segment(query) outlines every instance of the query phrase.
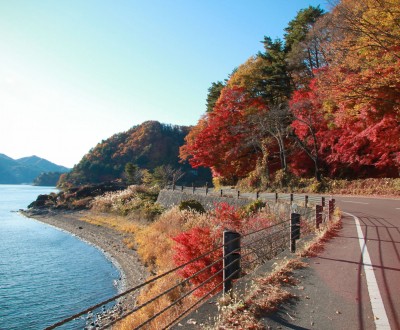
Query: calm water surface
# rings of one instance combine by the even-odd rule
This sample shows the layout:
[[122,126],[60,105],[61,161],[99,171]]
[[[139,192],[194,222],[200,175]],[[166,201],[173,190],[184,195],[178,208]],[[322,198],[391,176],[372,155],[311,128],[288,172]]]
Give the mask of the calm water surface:
[[[22,185],[0,185],[0,330],[19,329],[41,329],[118,293],[114,283],[120,276],[119,272],[109,260],[96,248],[70,235],[45,224],[26,218],[14,211],[24,208],[40,194],[47,194],[55,190],[47,187],[37,187]],[[63,329],[82,329],[85,324],[85,320],[78,320]]]

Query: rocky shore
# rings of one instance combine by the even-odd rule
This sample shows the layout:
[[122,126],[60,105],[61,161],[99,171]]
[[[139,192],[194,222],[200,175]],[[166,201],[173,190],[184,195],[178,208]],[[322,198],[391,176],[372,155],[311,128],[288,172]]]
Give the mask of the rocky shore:
[[[122,292],[139,284],[145,281],[148,273],[145,268],[141,263],[136,251],[128,248],[123,242],[125,235],[110,228],[92,224],[81,220],[89,211],[62,211],[40,210],[21,210],[22,214],[28,217],[55,227],[68,232],[75,236],[100,249],[115,266],[119,268],[121,275],[119,286],[119,291]],[[108,316],[111,320],[134,305],[135,295],[130,294],[125,298],[120,299],[116,307]]]

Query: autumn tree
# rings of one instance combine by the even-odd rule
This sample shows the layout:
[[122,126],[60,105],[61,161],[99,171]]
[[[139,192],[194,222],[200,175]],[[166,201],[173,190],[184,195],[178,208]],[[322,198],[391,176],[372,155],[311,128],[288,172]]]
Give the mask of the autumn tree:
[[[318,182],[321,180],[321,161],[322,155],[321,140],[326,140],[329,134],[328,129],[327,122],[325,118],[326,115],[323,110],[322,103],[317,94],[315,80],[313,80],[307,88],[295,91],[290,102],[290,109],[293,116],[293,120],[291,124],[292,132],[291,136],[296,141],[297,145],[312,161],[314,169],[314,176]],[[297,157],[295,161],[300,161]],[[300,167],[297,163],[295,166]]]
[[208,90],[208,92],[206,102],[206,107],[207,107],[206,111],[208,112],[212,112],[215,105],[217,101],[220,96],[222,90],[225,86],[225,84],[223,82],[219,81],[217,82],[213,82],[211,86]]
[[251,97],[243,88],[237,87],[231,88],[224,88],[212,112],[206,114],[199,122],[193,134],[189,134],[186,139],[186,143],[180,150],[181,157],[188,160],[192,166],[196,167],[201,166],[210,167],[214,175],[233,181],[245,176],[254,167],[256,155],[253,147],[243,144],[244,134],[238,127],[243,127],[246,123],[246,110],[250,108],[255,108],[264,107],[263,103],[258,100]]
[[265,51],[251,57],[233,73],[227,84],[228,87],[238,86],[243,88],[253,97],[261,97],[267,105],[284,102],[290,96],[291,90],[290,81],[286,66],[284,48],[283,42],[279,39],[274,41],[269,37],[265,37],[263,42]]
[[378,175],[376,171],[386,175],[398,175],[400,146],[399,118],[400,114],[400,3],[395,0],[344,0],[334,8],[330,16],[331,40],[324,45],[328,55],[328,67],[318,73],[318,90],[324,100],[324,110],[334,115],[333,125],[341,131],[332,145],[332,153],[327,160],[339,171],[340,164],[347,164],[356,173],[367,175]]
[[142,173],[140,169],[136,164],[131,164],[133,163],[129,162],[125,165],[125,169],[124,174],[128,185],[140,184],[142,181]]
[[291,93],[290,81],[285,60],[284,46],[282,41],[278,39],[274,41],[268,37],[264,37],[264,44],[265,52],[249,58],[246,62],[237,69],[228,82],[228,86],[240,86],[252,97],[259,103],[259,107],[250,107],[246,110],[245,119],[245,125],[239,129],[245,132],[243,142],[248,145],[252,144],[258,151],[261,156],[258,158],[257,163],[263,170],[267,178],[269,178],[270,172],[269,160],[273,155],[274,151],[278,148],[281,168],[286,172],[287,170],[287,152],[285,134],[286,129],[289,124],[287,106],[287,101]]
[[320,19],[324,16],[324,12],[318,5],[317,7],[309,6],[308,8],[300,10],[294,19],[290,21],[288,25],[285,29],[285,36],[284,34],[285,44],[286,60],[291,81],[294,89],[305,88],[310,80],[314,77],[314,70],[326,66],[325,54],[321,44],[328,37],[325,25],[325,20]]
[[256,108],[249,108],[246,113],[246,126],[241,129],[247,133],[244,139],[246,142],[251,143],[259,150],[261,155],[258,158],[258,165],[263,171],[267,179],[269,179],[271,172],[270,159],[274,160],[276,153],[280,167],[286,174],[288,168],[288,164],[287,160],[288,156],[287,144],[288,126],[290,122],[291,115],[286,103],[281,104],[273,104],[269,107],[265,106]]
[[150,177],[150,181],[153,185],[157,185],[163,188],[169,185],[175,185],[178,180],[182,178],[185,174],[182,170],[181,168],[173,168],[172,166],[168,165],[161,165],[163,166],[156,167]]

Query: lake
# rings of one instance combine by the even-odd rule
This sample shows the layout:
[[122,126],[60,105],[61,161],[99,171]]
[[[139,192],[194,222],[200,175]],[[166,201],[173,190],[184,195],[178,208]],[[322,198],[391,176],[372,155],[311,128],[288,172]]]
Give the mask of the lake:
[[[54,188],[29,186],[25,185],[0,185],[0,330],[19,329],[42,329],[66,317],[117,294],[117,289],[115,284],[120,277],[120,272],[101,251],[90,245],[67,233],[50,226],[25,217],[16,212],[20,209],[24,209],[40,194],[47,194],[55,190]],[[82,329],[87,321],[86,317],[70,323],[63,329]]]

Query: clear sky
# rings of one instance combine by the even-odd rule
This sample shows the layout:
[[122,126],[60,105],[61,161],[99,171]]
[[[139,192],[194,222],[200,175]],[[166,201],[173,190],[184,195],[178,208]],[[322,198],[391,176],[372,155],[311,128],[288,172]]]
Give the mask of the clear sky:
[[281,38],[288,23],[300,9],[320,4],[323,9],[329,9],[325,0],[103,0],[0,0],[0,152],[14,158],[36,155],[61,165],[72,167],[93,147],[100,141],[148,120],[180,125],[195,125],[205,110],[207,91],[212,82],[223,81],[234,69],[263,48],[261,42],[265,36]]

